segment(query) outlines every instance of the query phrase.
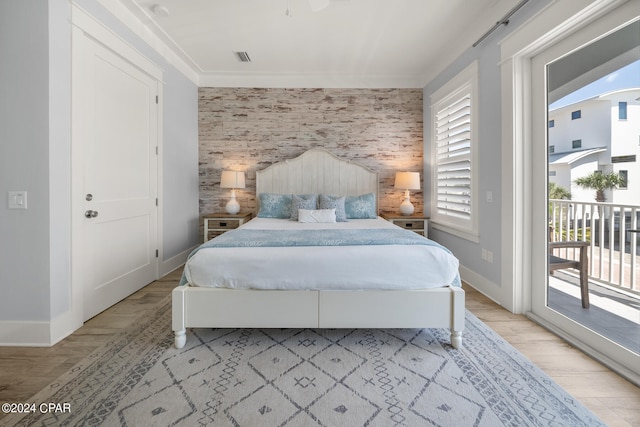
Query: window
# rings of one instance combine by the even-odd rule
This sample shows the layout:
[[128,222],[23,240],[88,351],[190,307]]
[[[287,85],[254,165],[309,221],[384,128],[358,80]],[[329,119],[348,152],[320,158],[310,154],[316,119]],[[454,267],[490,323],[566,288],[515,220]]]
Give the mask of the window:
[[548,125],[549,128],[553,128],[555,125],[555,120],[549,120]]
[[582,144],[582,143],[581,139],[577,139],[572,141],[572,148],[574,149],[581,148]]
[[475,184],[477,143],[475,130],[477,94],[477,63],[475,62],[431,95],[431,101],[432,175],[432,209],[431,214],[432,224],[456,235],[474,241],[478,239]]
[[581,117],[581,110],[576,110],[578,111],[573,111],[571,114],[571,119],[573,120],[580,119]]
[[619,120],[626,120],[627,118],[627,102],[619,102],[618,105],[618,116]]
[[624,155],[622,156],[617,156],[611,157],[611,163],[621,163],[636,162],[636,155]]
[[618,173],[622,181],[622,183],[619,187],[619,189],[628,189],[627,182],[628,184],[628,170],[620,170]]

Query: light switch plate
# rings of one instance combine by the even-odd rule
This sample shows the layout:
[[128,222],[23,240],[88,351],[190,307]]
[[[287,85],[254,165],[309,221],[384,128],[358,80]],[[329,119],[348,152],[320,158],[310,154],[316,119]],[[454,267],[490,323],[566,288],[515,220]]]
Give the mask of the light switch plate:
[[8,209],[27,209],[27,191],[8,191]]

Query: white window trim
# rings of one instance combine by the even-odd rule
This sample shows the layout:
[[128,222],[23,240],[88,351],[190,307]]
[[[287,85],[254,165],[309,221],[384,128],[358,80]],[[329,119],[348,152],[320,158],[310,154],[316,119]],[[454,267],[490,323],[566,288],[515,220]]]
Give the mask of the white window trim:
[[[432,166],[431,195],[431,214],[430,226],[473,242],[479,242],[478,197],[477,173],[478,131],[478,64],[475,60],[468,66],[430,96],[430,104],[431,142],[432,146],[431,155]],[[437,151],[435,146],[437,127],[435,126],[437,106],[441,103],[457,96],[462,92],[469,92],[471,96],[471,189],[471,201],[470,205],[471,217],[469,221],[456,221],[444,215],[437,214],[437,174],[436,159]]]

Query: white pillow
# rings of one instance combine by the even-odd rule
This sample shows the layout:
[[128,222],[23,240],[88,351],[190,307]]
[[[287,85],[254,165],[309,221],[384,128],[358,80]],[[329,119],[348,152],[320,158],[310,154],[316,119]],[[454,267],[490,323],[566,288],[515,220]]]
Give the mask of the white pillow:
[[302,223],[336,223],[336,208],[330,209],[319,209],[315,210],[299,209],[298,212],[298,221]]

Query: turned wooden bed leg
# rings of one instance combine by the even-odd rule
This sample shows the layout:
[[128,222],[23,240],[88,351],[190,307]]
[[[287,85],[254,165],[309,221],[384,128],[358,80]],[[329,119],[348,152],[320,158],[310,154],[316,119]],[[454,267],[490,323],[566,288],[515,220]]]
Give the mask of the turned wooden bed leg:
[[450,336],[451,344],[455,349],[461,349],[462,347],[462,332],[460,331],[452,331]]
[[186,343],[186,330],[187,326],[185,320],[185,292],[188,286],[177,286],[172,292],[172,329],[175,334],[175,346],[179,349],[183,347]]
[[465,316],[466,312],[465,305],[465,295],[464,290],[460,287],[451,287],[452,295],[452,316],[450,329],[451,333],[450,339],[451,341],[451,345],[456,349],[462,349],[462,332],[465,326]]
[[175,347],[179,349],[184,347],[186,343],[186,330],[182,329],[184,330],[175,331]]

